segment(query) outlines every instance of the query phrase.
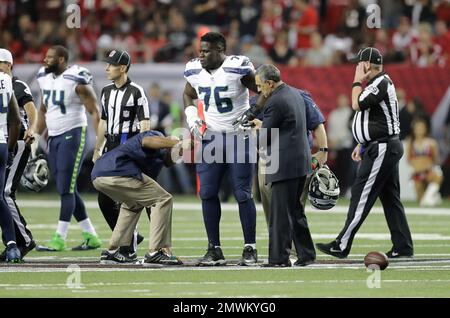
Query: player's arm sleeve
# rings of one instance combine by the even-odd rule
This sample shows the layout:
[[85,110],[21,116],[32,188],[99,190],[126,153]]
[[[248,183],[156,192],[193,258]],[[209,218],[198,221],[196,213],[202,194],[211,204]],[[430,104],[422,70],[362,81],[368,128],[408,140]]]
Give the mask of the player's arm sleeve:
[[325,119],[323,115],[317,106],[317,105],[309,101],[305,100],[304,99],[305,103],[306,117],[307,130],[313,131],[314,130],[321,124],[325,123]]
[[256,85],[255,78],[255,69],[253,65],[248,58],[245,58],[239,68],[239,72],[243,75],[241,79],[241,83],[246,87],[255,93],[258,93],[258,89]]
[[365,88],[360,94],[358,98],[358,102],[360,109],[360,110],[364,110],[368,109],[373,106],[376,105],[381,102],[387,93],[387,82],[384,80],[377,85],[370,85]]

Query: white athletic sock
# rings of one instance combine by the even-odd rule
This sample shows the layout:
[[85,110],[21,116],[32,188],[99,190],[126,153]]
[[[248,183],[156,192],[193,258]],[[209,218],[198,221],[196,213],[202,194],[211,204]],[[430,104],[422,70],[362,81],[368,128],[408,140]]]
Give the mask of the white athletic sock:
[[58,222],[56,233],[57,233],[65,240],[67,236],[68,230],[70,223],[71,222],[59,221]]
[[248,246],[250,246],[254,249],[256,249],[256,243],[252,243],[254,244],[246,244],[245,243],[244,248]]
[[82,230],[82,231],[87,232],[95,236],[97,236],[97,234],[89,218],[84,219],[86,220],[81,221],[78,223]]
[[439,189],[440,187],[438,183],[433,182],[428,185],[426,190],[420,203],[420,205],[425,206],[433,206],[436,204],[435,201],[435,197],[438,192],[439,194]]

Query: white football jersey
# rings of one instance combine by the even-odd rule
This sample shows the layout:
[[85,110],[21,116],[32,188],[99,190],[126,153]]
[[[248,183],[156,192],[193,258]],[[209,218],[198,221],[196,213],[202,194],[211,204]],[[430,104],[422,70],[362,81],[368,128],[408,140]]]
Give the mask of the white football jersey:
[[200,61],[198,58],[192,60],[187,63],[184,75],[185,78],[196,91],[199,98],[203,103],[205,120],[208,129],[215,131],[229,132],[234,130],[232,123],[249,108],[249,91],[241,82],[241,78],[254,70],[254,66],[246,56],[234,56],[227,56],[221,67],[211,73],[202,68]]
[[13,92],[12,80],[10,76],[6,73],[0,72],[0,143],[6,143],[5,133],[3,132],[7,130],[7,116],[8,108],[11,98],[14,93]]
[[47,109],[46,116],[46,125],[48,129],[49,136],[58,136],[74,128],[87,126],[87,119],[84,106],[81,102],[75,90],[78,84],[91,85],[93,80],[91,73],[86,68],[74,65],[69,67],[61,74],[57,76],[53,73],[46,74],[43,66],[39,71],[37,77],[43,99],[43,103]]

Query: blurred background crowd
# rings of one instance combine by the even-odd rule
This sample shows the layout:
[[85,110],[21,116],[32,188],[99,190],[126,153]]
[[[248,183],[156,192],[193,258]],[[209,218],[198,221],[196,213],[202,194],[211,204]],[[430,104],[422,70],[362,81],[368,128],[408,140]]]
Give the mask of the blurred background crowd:
[[[224,33],[227,37],[230,54],[240,53],[249,56],[256,65],[271,61],[279,64],[319,66],[336,65],[346,62],[347,56],[362,46],[376,46],[384,54],[386,63],[409,63],[422,67],[433,65],[446,66],[450,61],[450,0],[225,0],[4,0],[0,0],[0,47],[9,47],[15,57],[16,63],[40,63],[48,47],[53,44],[61,44],[69,47],[73,60],[86,61],[100,60],[112,48],[122,48],[131,53],[134,62],[184,62],[195,56],[195,38],[204,27]],[[369,29],[366,24],[368,14],[366,9],[369,4],[378,4],[381,8],[382,28]],[[66,28],[67,6],[73,3],[79,4],[82,16],[80,28]]]

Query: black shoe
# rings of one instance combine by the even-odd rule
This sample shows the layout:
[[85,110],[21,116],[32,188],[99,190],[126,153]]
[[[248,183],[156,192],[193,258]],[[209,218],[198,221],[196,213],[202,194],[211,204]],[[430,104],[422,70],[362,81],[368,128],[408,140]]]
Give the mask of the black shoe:
[[413,253],[408,253],[398,252],[392,249],[386,253],[387,257],[390,258],[411,258],[413,257]]
[[257,255],[257,250],[255,249],[251,246],[245,246],[243,250],[242,257],[239,262],[238,265],[243,266],[254,265],[256,264],[258,260]]
[[13,244],[9,244],[6,249],[6,262],[9,263],[20,263],[21,261],[21,256],[20,251],[15,243],[11,243]]
[[21,259],[23,259],[25,255],[26,255],[36,247],[36,244],[34,240],[31,240],[28,246],[20,246],[18,247],[21,253]]
[[260,265],[261,267],[268,268],[278,268],[291,267],[292,265],[290,260],[289,260],[285,263],[264,263]]
[[198,266],[216,266],[225,265],[226,261],[223,255],[222,251],[220,247],[214,247],[214,245],[210,244],[209,243],[207,252],[202,259],[200,259],[197,265]]
[[298,259],[294,264],[294,266],[304,267],[315,263],[315,260],[304,260]]
[[183,265],[182,261],[177,258],[177,257],[173,255],[169,255],[165,253],[161,250],[158,250],[154,255],[150,256],[150,254],[146,253],[142,264],[143,266],[154,265]]
[[323,243],[319,243],[315,244],[318,249],[322,252],[329,255],[339,258],[345,258],[348,256],[348,252],[342,251],[340,249],[335,240],[332,242],[327,244]]
[[137,245],[139,245],[144,239],[144,237],[138,233],[137,236]]
[[118,264],[132,264],[137,262],[137,254],[135,253],[122,253],[118,250],[114,252],[109,252],[108,250],[104,250],[101,254],[100,263],[103,264],[109,264],[113,265]]
[[[34,240],[32,240],[29,244],[29,245],[25,247],[23,246],[18,246],[21,256],[21,260],[23,260],[23,257],[36,247],[36,244]],[[0,262],[5,262],[6,260],[6,254],[7,250],[5,249],[0,255]]]

